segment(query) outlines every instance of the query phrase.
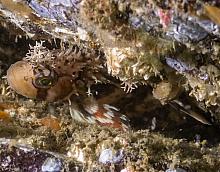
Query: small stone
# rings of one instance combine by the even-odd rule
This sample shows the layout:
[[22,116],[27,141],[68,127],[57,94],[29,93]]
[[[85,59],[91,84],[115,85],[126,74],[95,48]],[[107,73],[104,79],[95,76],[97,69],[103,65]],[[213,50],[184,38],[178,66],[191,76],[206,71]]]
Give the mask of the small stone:
[[122,150],[118,151],[115,155],[111,149],[106,149],[102,151],[99,158],[99,162],[104,164],[111,163],[120,163],[122,160],[124,156],[123,152]]
[[47,158],[43,164],[41,168],[42,170],[42,172],[60,172],[62,169],[62,164],[59,159],[53,158]]

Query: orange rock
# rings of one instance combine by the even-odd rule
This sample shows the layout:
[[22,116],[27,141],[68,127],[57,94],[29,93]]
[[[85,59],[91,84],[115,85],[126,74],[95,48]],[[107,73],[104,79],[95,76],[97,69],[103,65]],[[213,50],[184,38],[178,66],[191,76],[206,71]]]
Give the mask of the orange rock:
[[209,17],[212,21],[219,25],[220,25],[220,8],[214,6],[208,5],[204,5],[205,15]]
[[42,118],[39,120],[40,124],[43,124],[41,125],[45,126],[55,131],[57,131],[61,129],[59,120],[56,118],[49,116],[47,117]]
[[0,121],[9,122],[11,119],[10,115],[6,112],[2,111],[0,111]]

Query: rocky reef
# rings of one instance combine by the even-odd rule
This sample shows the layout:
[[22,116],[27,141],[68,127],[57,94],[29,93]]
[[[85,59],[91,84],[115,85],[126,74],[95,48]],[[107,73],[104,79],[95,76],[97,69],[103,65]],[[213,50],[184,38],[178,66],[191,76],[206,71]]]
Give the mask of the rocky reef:
[[[220,166],[218,159],[220,137],[218,136],[220,115],[219,108],[220,93],[219,89],[220,71],[220,5],[217,0],[207,1],[139,0],[135,1],[111,0],[106,1],[96,0],[33,0],[25,1],[1,0],[0,5],[0,57],[1,93],[0,100],[1,138],[15,139],[0,144],[6,152],[1,153],[0,163],[5,165],[1,170],[13,170],[17,168],[27,170],[45,171],[45,168],[58,168],[65,171],[146,171],[174,171],[178,169],[186,171],[218,171]],[[24,156],[20,144],[21,140],[23,145],[32,146],[31,150],[36,149],[37,154],[44,157],[40,164],[18,163],[19,159],[11,157],[14,153],[9,151],[10,145]],[[54,157],[53,151],[60,153]],[[2,77],[7,75],[7,81]],[[7,162],[4,157],[10,157]],[[48,163],[50,167],[44,166]]]

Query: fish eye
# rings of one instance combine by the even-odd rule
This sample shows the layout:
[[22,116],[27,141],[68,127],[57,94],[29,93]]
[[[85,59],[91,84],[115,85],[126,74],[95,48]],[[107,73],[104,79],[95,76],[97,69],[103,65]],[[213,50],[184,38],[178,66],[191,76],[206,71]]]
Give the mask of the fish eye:
[[52,85],[52,81],[48,78],[41,78],[39,81],[41,85],[47,86],[51,86]]
[[52,85],[52,81],[51,78],[39,78],[38,81],[39,84],[43,86],[51,86]]
[[49,88],[53,86],[54,85],[54,81],[53,78],[49,77],[38,77],[40,78],[36,78],[33,82],[33,83],[36,88]]
[[48,71],[47,74],[43,71],[42,71],[38,73],[36,73],[35,78],[32,82],[35,87],[38,88],[42,88],[47,89],[55,85],[55,84],[57,80],[57,76],[55,71],[51,70],[49,74],[48,75]]

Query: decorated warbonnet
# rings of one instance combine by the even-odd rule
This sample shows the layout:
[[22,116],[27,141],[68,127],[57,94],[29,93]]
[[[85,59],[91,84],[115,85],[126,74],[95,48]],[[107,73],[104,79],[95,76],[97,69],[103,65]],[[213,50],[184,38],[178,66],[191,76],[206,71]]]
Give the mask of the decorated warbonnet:
[[129,129],[128,120],[124,115],[120,114],[116,108],[106,104],[101,105],[90,95],[89,97],[87,92],[91,85],[100,82],[106,82],[107,80],[101,75],[100,71],[103,70],[103,62],[99,58],[99,53],[76,47],[59,50],[49,50],[41,45],[43,43],[37,43],[36,46],[32,47],[30,51],[24,59],[15,63],[7,70],[7,77],[10,87],[18,93],[26,97],[43,100],[51,102],[62,100],[69,100],[71,116],[77,121],[91,123],[97,123],[100,125],[111,126],[111,127],[125,130]]

